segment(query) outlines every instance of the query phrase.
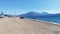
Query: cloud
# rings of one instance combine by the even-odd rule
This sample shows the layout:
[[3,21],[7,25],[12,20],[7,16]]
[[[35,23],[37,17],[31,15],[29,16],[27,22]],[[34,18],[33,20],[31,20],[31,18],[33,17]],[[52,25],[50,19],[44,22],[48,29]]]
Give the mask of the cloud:
[[39,13],[43,12],[47,12],[51,14],[53,14],[60,13],[60,10],[36,10],[34,11]]
[[60,13],[60,10],[51,10],[49,11],[45,11],[52,14]]

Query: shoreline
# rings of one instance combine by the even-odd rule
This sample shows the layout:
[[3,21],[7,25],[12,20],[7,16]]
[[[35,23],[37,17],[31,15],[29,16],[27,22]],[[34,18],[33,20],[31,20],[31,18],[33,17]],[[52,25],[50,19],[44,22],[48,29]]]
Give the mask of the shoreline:
[[[25,18],[23,19],[35,20],[33,21],[43,22],[55,25],[60,25],[60,23],[55,22],[51,22],[42,20],[35,19]],[[18,17],[10,17],[11,18],[20,18]],[[8,18],[8,17],[4,17],[4,18]]]
[[42,20],[35,19],[25,18],[26,19],[35,20],[33,21],[43,22],[55,25],[60,25],[60,23],[55,22],[51,22]]
[[36,19],[36,21],[43,22],[55,25],[60,25],[60,23],[54,22],[52,22],[41,20]]
[[55,25],[60,25],[60,23],[52,22],[42,20],[43,22]]

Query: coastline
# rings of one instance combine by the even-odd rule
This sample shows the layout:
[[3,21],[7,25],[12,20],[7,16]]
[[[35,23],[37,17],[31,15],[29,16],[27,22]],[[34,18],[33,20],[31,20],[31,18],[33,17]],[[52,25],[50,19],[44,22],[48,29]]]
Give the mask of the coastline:
[[40,21],[47,23],[53,24],[56,25],[60,25],[60,23],[54,22],[52,22],[41,20],[36,19],[36,21],[42,22]]

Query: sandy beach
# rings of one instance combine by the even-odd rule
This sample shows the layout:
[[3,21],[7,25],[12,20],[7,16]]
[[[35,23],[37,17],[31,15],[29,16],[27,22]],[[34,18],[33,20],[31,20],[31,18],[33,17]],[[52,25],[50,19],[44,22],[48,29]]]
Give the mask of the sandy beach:
[[60,34],[60,25],[58,25],[54,24],[41,21],[38,21],[30,19],[20,19],[17,17],[12,18],[11,16],[11,18],[5,17],[4,18],[0,18],[0,34]]

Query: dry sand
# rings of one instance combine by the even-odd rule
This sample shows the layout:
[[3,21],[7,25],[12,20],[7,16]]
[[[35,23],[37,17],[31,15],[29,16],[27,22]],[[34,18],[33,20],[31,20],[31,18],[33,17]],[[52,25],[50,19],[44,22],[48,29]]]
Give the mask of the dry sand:
[[45,22],[41,21],[40,22],[38,21],[33,20],[29,19],[20,19],[16,17],[12,18],[11,18],[3,17],[5,18],[0,18],[0,34],[60,34],[60,25],[56,25]]

